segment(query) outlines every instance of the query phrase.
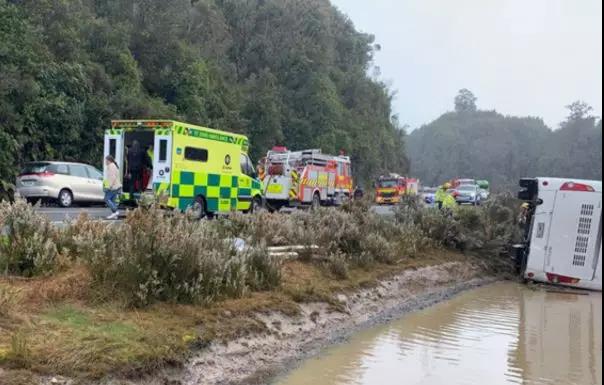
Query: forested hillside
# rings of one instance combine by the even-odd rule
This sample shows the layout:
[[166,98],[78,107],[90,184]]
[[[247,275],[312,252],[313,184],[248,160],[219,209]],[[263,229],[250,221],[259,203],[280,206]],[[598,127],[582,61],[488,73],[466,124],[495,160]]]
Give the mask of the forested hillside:
[[495,111],[482,111],[477,109],[475,96],[470,92],[463,89],[455,100],[455,111],[447,113],[409,135],[407,146],[411,161],[412,173],[420,177],[425,184],[435,185],[454,177],[472,177],[491,180],[496,190],[516,188],[519,177],[528,176],[552,176],[596,179],[602,180],[602,122],[591,115],[591,107],[578,101],[569,106],[569,117],[553,132],[540,118],[503,116]]
[[177,118],[188,122],[249,134],[252,142],[252,154],[256,159],[271,146],[281,143],[296,149],[317,147],[332,153],[343,149],[353,156],[357,176],[366,182],[376,173],[386,170],[405,171],[408,167],[404,149],[404,133],[392,118],[390,94],[384,85],[366,76],[373,54],[373,37],[356,31],[352,23],[325,0],[0,0],[0,180],[12,179],[20,163],[28,160],[51,159],[76,160],[99,164],[102,156],[102,134],[112,118]]

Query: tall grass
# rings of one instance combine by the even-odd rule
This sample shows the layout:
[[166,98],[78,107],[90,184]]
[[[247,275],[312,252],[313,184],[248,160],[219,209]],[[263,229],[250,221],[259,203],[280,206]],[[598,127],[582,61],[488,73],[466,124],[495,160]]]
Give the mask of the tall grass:
[[362,203],[351,203],[339,209],[327,208],[314,211],[299,211],[289,214],[274,214],[264,213],[253,215],[236,214],[217,222],[218,229],[226,237],[235,236],[245,238],[250,244],[265,244],[269,246],[296,245],[306,247],[299,252],[301,260],[307,262],[316,261],[327,264],[329,271],[338,278],[346,278],[351,268],[370,268],[376,264],[395,264],[406,258],[415,256],[420,251],[432,245],[432,241],[417,226],[398,223],[374,214],[369,205]]
[[509,247],[521,239],[522,229],[518,221],[517,212],[520,205],[519,201],[509,194],[501,194],[492,197],[480,207],[460,206],[451,212],[439,210],[435,208],[423,208],[419,205],[411,204],[400,206],[397,210],[395,216],[397,223],[419,228],[423,234],[440,246],[457,250],[479,256],[485,261],[503,268],[509,268]]
[[0,203],[0,273],[22,275],[27,277],[49,272],[53,269],[57,261],[58,251],[53,240],[54,231],[47,218],[40,215],[29,205],[23,200],[19,200],[13,204],[6,201]]
[[[54,228],[30,206],[21,201],[11,205],[7,203],[0,204],[0,228],[6,228],[6,234],[0,242],[0,266],[2,273],[29,276],[60,270],[66,264],[82,264],[92,276],[92,283],[106,298],[120,298],[129,305],[144,306],[158,301],[203,304],[222,299],[242,297],[251,291],[273,289],[281,283],[281,262],[268,254],[267,246],[301,245],[300,258],[304,262],[323,264],[336,278],[344,279],[353,268],[369,269],[376,264],[396,264],[408,258],[419,257],[424,250],[435,247],[450,248],[481,256],[486,262],[506,264],[501,257],[520,232],[515,215],[517,202],[509,196],[497,197],[480,207],[460,208],[451,213],[425,208],[415,198],[409,198],[397,209],[393,220],[378,216],[364,203],[350,203],[339,209],[322,209],[315,211],[298,211],[291,214],[258,213],[251,215],[235,214],[213,221],[194,221],[181,213],[168,213],[153,206],[132,211],[123,224],[109,225],[82,217],[60,229]],[[243,239],[245,247],[236,247],[236,238]]]
[[190,303],[207,303],[227,297],[241,297],[251,290],[271,289],[279,283],[280,269],[278,261],[270,257],[266,249],[260,245],[237,250],[232,239],[225,238],[208,222],[191,221],[185,214],[173,213],[167,216],[165,211],[153,207],[147,210],[139,209],[130,213],[123,225],[97,227],[93,225],[83,226],[86,231],[72,234],[74,241],[74,255],[88,265],[93,276],[94,282],[103,287],[121,294],[129,303],[139,306],[158,301],[166,301]]

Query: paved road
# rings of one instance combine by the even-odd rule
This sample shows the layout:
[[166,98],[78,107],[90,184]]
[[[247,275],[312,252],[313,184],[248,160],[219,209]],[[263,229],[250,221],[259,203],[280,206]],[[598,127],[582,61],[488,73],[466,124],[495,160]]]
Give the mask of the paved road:
[[[47,216],[51,222],[59,223],[77,218],[81,213],[85,213],[92,219],[103,219],[110,214],[109,208],[94,206],[92,207],[75,207],[71,208],[51,207],[40,207],[37,211]],[[371,209],[379,215],[386,216],[390,216],[394,215],[394,206],[375,206]]]
[[103,219],[111,213],[110,210],[104,207],[75,207],[71,208],[49,207],[42,207],[37,210],[38,212],[47,216],[51,222],[62,222],[74,219],[76,219],[80,214],[85,213],[92,219]]

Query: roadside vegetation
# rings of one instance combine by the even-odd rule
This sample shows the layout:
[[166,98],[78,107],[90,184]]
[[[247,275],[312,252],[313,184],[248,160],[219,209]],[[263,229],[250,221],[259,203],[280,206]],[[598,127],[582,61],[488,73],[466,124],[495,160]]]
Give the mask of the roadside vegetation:
[[[98,378],[109,374],[134,376],[150,372],[166,365],[179,365],[188,354],[215,341],[226,341],[243,335],[265,332],[264,325],[253,316],[259,312],[276,311],[295,316],[301,302],[327,302],[339,311],[336,294],[377,284],[378,280],[409,269],[455,261],[469,261],[481,266],[490,274],[505,273],[509,268],[506,247],[517,234],[515,211],[518,202],[503,195],[478,208],[460,208],[453,213],[427,209],[411,198],[397,209],[393,219],[372,214],[367,202],[356,202],[338,209],[332,208],[283,214],[259,213],[252,215],[234,214],[228,218],[193,222],[186,214],[168,213],[155,207],[131,211],[124,223],[108,225],[81,217],[63,227],[54,227],[23,201],[0,204],[0,228],[4,229],[0,244],[0,367],[13,373],[59,374],[81,378]],[[297,258],[286,258],[269,252],[271,247],[299,245]]]
[[405,132],[391,112],[391,90],[368,74],[376,46],[373,36],[357,31],[351,21],[327,0],[207,0],[59,1],[37,0],[0,0],[0,67],[3,71],[0,92],[0,201],[2,180],[12,183],[23,162],[41,160],[79,161],[99,166],[103,156],[103,134],[111,119],[175,119],[214,128],[247,134],[253,144],[250,155],[256,161],[275,145],[284,144],[293,149],[320,148],[326,153],[337,153],[344,148],[359,164],[355,171],[360,182],[369,182],[372,176],[390,169],[408,171],[408,163],[404,147]]

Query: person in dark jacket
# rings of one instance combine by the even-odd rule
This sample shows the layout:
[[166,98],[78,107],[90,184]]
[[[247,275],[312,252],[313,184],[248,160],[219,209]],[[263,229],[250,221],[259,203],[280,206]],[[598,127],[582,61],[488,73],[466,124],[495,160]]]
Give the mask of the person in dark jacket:
[[144,190],[145,186],[143,186],[143,172],[146,167],[151,167],[151,161],[146,152],[141,147],[138,141],[134,140],[127,156],[127,162],[129,170],[129,187],[130,199],[134,199],[134,193],[140,193]]

